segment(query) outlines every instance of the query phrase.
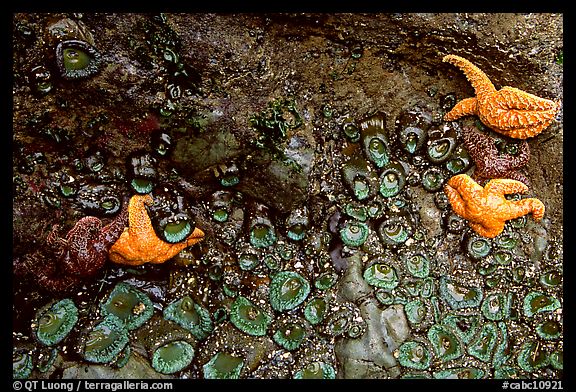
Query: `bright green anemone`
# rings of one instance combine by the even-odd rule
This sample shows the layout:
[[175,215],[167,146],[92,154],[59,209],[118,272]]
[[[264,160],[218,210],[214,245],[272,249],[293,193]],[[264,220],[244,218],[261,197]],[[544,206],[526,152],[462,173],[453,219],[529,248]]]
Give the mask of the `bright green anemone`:
[[363,222],[357,221],[347,221],[344,225],[340,230],[340,237],[345,245],[352,247],[356,247],[360,246],[367,240],[369,233],[369,228],[367,224]]
[[207,337],[213,329],[213,324],[208,310],[193,301],[191,297],[185,296],[175,301],[174,301],[164,308],[163,315],[165,319],[173,321],[182,327],[190,331],[194,337],[201,340]]
[[243,359],[241,358],[225,352],[217,352],[208,362],[203,365],[203,375],[205,379],[238,379],[242,370],[244,363]]
[[36,321],[37,325],[36,332],[37,339],[43,344],[49,346],[57,344],[65,338],[78,321],[78,310],[74,303],[71,299],[64,299],[46,308],[39,310]]
[[269,295],[271,307],[280,312],[293,309],[300,305],[307,297],[310,292],[310,282],[298,273],[290,271],[283,271],[274,275],[270,284]]
[[113,361],[121,352],[129,341],[128,332],[125,325],[120,319],[113,315],[109,314],[100,322],[87,332],[83,347],[82,355],[87,361],[98,363],[108,363]]
[[13,379],[25,379],[29,377],[33,369],[34,365],[32,360],[32,356],[28,353],[22,350],[17,350],[13,349]]
[[298,348],[306,337],[306,331],[302,323],[295,321],[291,321],[285,323],[278,328],[275,332],[273,336],[274,341],[285,349],[290,351]]
[[381,288],[390,290],[396,287],[399,283],[399,279],[395,269],[387,263],[373,263],[366,268],[363,274],[364,278],[369,285]]
[[159,347],[155,350],[152,356],[152,367],[157,371],[164,374],[171,374],[180,371],[190,365],[194,356],[194,349],[187,341],[180,340],[170,342]]
[[147,295],[131,285],[124,282],[120,282],[115,287],[110,294],[105,302],[101,303],[100,308],[103,315],[113,315],[125,324],[129,331],[138,328],[145,322],[152,317],[153,311],[153,304]]
[[231,306],[230,313],[230,320],[237,328],[246,333],[253,336],[264,336],[272,319],[273,318],[246,298],[242,296],[238,296]]
[[183,241],[190,234],[192,230],[192,226],[188,220],[181,220],[176,222],[171,222],[165,225],[164,230],[164,238],[166,242],[173,243],[177,243]]

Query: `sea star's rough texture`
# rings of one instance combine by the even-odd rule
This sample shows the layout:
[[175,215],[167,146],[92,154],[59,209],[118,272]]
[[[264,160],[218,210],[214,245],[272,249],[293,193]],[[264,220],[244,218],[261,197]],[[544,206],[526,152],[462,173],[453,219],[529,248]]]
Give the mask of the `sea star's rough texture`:
[[126,228],[118,240],[110,250],[109,256],[111,261],[122,264],[135,265],[141,265],[145,263],[162,263],[173,257],[186,247],[193,245],[200,241],[204,238],[204,234],[200,229],[195,228],[185,241],[172,244],[164,241],[157,237],[145,206],[153,202],[152,197],[148,194],[145,195],[134,195],[130,200],[128,209],[129,213],[129,227]]
[[539,220],[543,217],[545,209],[544,204],[536,198],[529,198],[518,200],[507,200],[504,195],[515,193],[524,193],[529,189],[526,185],[519,181],[508,179],[491,179],[484,188],[467,175],[461,174],[451,178],[443,188],[455,213],[468,220],[471,228],[477,233],[484,237],[493,238],[502,232],[506,221],[520,217],[531,212],[534,219]]
[[475,90],[476,97],[467,98],[457,103],[452,110],[443,117],[447,121],[452,121],[467,115],[478,115],[483,123],[497,132],[513,138],[524,139],[535,136],[549,126],[554,119],[560,107],[560,103],[547,99],[541,98],[518,89],[507,86],[497,90],[483,71],[464,58],[454,55],[446,55],[442,61],[455,65],[463,71]]
[[527,163],[530,157],[529,147],[527,141],[522,141],[516,155],[505,154],[501,154],[496,146],[493,138],[486,134],[475,131],[473,127],[468,126],[463,128],[462,135],[464,144],[476,166],[472,178],[476,181],[481,184],[490,179],[499,178],[506,178],[520,181],[530,187],[530,183],[527,177],[517,170]]
[[46,239],[46,247],[23,257],[14,260],[15,273],[25,276],[33,276],[40,287],[52,292],[66,292],[80,284],[85,278],[95,275],[104,265],[107,259],[109,249],[121,235],[127,223],[127,211],[125,207],[120,214],[110,223],[103,227],[100,219],[93,216],[87,216],[79,220],[63,239],[60,235],[60,227],[56,224]]

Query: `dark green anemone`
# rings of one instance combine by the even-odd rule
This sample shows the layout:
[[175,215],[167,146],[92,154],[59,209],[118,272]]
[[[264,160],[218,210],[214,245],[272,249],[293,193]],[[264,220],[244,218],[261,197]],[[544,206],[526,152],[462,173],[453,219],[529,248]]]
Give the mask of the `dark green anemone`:
[[344,134],[350,141],[354,143],[360,140],[360,132],[356,123],[353,119],[349,118],[347,118],[342,124],[342,130]]
[[274,275],[270,284],[269,293],[270,303],[272,308],[280,312],[293,309],[300,305],[307,297],[310,292],[310,284],[306,278],[296,272],[290,271],[283,271]]
[[308,364],[303,368],[296,372],[293,376],[294,379],[336,379],[336,372],[333,366],[327,363],[320,361],[315,361]]
[[406,183],[406,170],[401,162],[391,162],[384,168],[379,178],[380,182],[379,190],[381,195],[385,197],[392,197],[398,195],[403,189]]
[[482,259],[489,255],[492,249],[492,243],[490,239],[477,235],[473,234],[469,235],[465,242],[465,249],[468,255],[472,258],[476,260]]
[[388,164],[391,156],[389,142],[385,126],[386,122],[385,115],[382,111],[360,121],[361,135],[361,141],[366,157],[376,165],[376,167],[380,168]]
[[321,297],[316,297],[307,302],[304,311],[304,315],[306,319],[310,324],[315,325],[321,323],[325,319],[327,315],[329,310],[327,301]]
[[523,308],[524,314],[528,317],[532,317],[534,314],[544,312],[550,312],[560,308],[561,306],[559,300],[553,297],[540,292],[533,291],[527,294],[524,299],[523,304]]
[[433,373],[433,377],[436,379],[481,379],[485,374],[483,370],[477,368],[471,367],[460,367],[444,370],[438,371]]
[[474,357],[479,359],[484,362],[490,362],[498,341],[498,329],[494,323],[487,323],[483,325],[481,330],[477,337],[469,344],[467,349],[468,353]]
[[509,318],[510,314],[511,300],[508,296],[502,293],[492,293],[486,296],[481,306],[482,313],[487,319],[492,320],[503,320]]
[[234,326],[246,333],[253,336],[264,336],[272,320],[272,317],[259,307],[243,296],[238,296],[231,306],[230,311],[230,320]]
[[428,276],[430,271],[430,262],[428,258],[424,252],[416,252],[411,254],[406,254],[402,256],[406,267],[409,273],[415,277],[420,278],[424,278]]
[[445,168],[449,171],[451,175],[456,175],[465,172],[471,165],[472,161],[470,156],[468,152],[463,145],[458,145],[453,152],[449,160],[445,162]]
[[306,206],[302,206],[304,207],[293,209],[290,214],[286,220],[287,237],[295,241],[299,241],[303,239],[310,224],[308,210]]
[[409,238],[412,233],[412,229],[410,225],[407,220],[403,216],[395,215],[387,219],[383,220],[383,221],[378,228],[378,232],[382,241],[385,245],[394,246],[400,245],[404,243]]
[[87,331],[83,339],[83,348],[81,353],[83,358],[91,362],[100,363],[108,363],[113,361],[125,347],[129,340],[128,331],[125,325],[120,319],[110,313],[103,320]]
[[279,345],[285,349],[289,351],[295,350],[299,347],[306,337],[307,333],[303,323],[296,320],[284,322],[278,327],[273,336],[273,340]]
[[421,180],[422,185],[424,189],[430,192],[435,192],[441,190],[446,180],[446,177],[443,171],[439,168],[434,166],[427,169],[422,173]]
[[37,339],[43,344],[48,346],[60,343],[69,333],[76,324],[78,320],[78,310],[74,303],[71,299],[64,299],[42,309],[37,313],[35,332]]
[[456,133],[454,128],[445,125],[446,129],[433,128],[429,129],[428,135],[427,154],[429,160],[434,163],[440,163],[449,159],[456,146]]
[[532,372],[536,370],[544,367],[548,365],[550,361],[549,356],[542,345],[535,341],[529,340],[522,344],[517,358],[517,362],[521,369],[527,372]]
[[343,165],[342,170],[342,175],[344,182],[354,197],[358,200],[363,200],[375,196],[378,189],[378,184],[379,178],[376,172],[368,163],[365,159],[359,158],[352,158]]
[[558,321],[552,320],[547,320],[537,325],[536,332],[538,336],[545,340],[555,340],[560,338],[561,334],[561,325]]
[[140,194],[145,194],[149,193],[153,190],[154,184],[153,180],[148,179],[144,178],[133,178],[130,183],[131,186],[134,190],[135,191]]
[[181,340],[172,341],[157,348],[152,355],[152,359],[151,363],[153,368],[157,371],[164,374],[172,374],[180,371],[190,365],[194,356],[194,349],[188,342]]
[[441,298],[449,304],[451,308],[456,310],[458,309],[476,307],[481,303],[483,296],[483,292],[481,288],[477,287],[470,288],[458,285],[454,283],[446,276],[441,276],[439,288]]
[[243,359],[241,358],[225,352],[218,352],[206,363],[203,366],[203,375],[205,379],[239,379],[244,363]]
[[82,79],[90,77],[98,72],[101,60],[101,56],[97,50],[91,45],[86,42],[78,40],[66,40],[59,43],[56,48],[56,63],[61,76],[65,79],[72,80]]
[[262,248],[270,246],[276,242],[277,238],[275,230],[273,225],[271,221],[267,218],[261,218],[257,219],[251,224],[249,232],[249,238],[250,242],[254,247],[258,248]]
[[207,337],[213,329],[213,324],[208,310],[193,301],[191,297],[185,296],[175,301],[174,301],[164,308],[163,313],[164,318],[175,322],[182,327],[190,331],[194,337],[201,340]]
[[132,330],[138,328],[145,322],[152,317],[153,311],[153,304],[147,295],[131,285],[124,282],[120,282],[115,287],[110,294],[105,302],[101,303],[100,308],[103,315],[113,315],[126,325],[127,329]]

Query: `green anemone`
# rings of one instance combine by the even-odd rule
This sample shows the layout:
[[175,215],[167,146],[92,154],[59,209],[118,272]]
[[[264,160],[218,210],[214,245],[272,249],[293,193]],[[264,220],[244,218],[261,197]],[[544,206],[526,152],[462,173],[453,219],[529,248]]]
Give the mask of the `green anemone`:
[[379,190],[381,195],[385,197],[392,197],[397,195],[401,192],[404,187],[406,183],[406,173],[403,166],[400,162],[394,162],[387,165],[383,170],[379,178],[380,180],[380,185]]
[[413,369],[421,370],[425,370],[430,367],[431,359],[431,354],[429,350],[423,343],[415,341],[407,341],[402,344],[399,348],[399,352],[398,359],[400,365]]
[[471,165],[472,160],[467,150],[462,145],[458,145],[455,149],[450,158],[445,164],[446,169],[450,172],[451,175],[456,175],[465,172]]
[[484,375],[484,371],[480,369],[472,367],[460,367],[444,370],[438,371],[433,373],[433,377],[436,379],[481,379]]
[[483,325],[481,330],[477,337],[468,345],[467,350],[470,355],[484,362],[490,362],[498,341],[498,329],[494,323],[487,323]]
[[230,313],[230,320],[237,328],[246,333],[253,336],[261,336],[265,335],[271,321],[273,318],[259,307],[255,305],[248,299],[242,296],[238,296],[231,306]]
[[469,288],[452,283],[450,279],[443,275],[440,279],[439,289],[441,298],[449,304],[451,308],[457,310],[457,309],[477,307],[481,302],[483,297],[483,293],[482,289],[478,287]]
[[394,246],[400,245],[404,243],[409,237],[411,233],[411,229],[408,224],[405,220],[399,217],[394,217],[384,221],[379,225],[378,232],[383,243],[387,245]]
[[352,158],[344,164],[341,171],[344,182],[357,200],[363,200],[375,195],[377,191],[378,183],[378,175],[364,158]]
[[563,350],[559,350],[552,352],[549,358],[550,359],[550,363],[553,367],[554,368],[558,370],[563,370]]
[[151,192],[154,184],[153,181],[143,178],[135,178],[131,180],[130,184],[133,189],[139,194],[146,194]]
[[323,297],[317,297],[310,300],[306,305],[304,311],[304,315],[306,319],[310,324],[315,325],[321,323],[326,317],[328,313],[328,303]]
[[510,306],[511,298],[510,298],[502,293],[491,293],[490,295],[486,296],[481,306],[481,310],[483,314],[487,319],[492,320],[503,320],[509,318],[510,314]]
[[336,273],[328,271],[320,275],[314,282],[315,287],[320,290],[327,290],[332,287],[333,287],[336,282],[338,278],[338,276]]
[[41,343],[48,346],[57,344],[65,338],[78,321],[78,310],[74,303],[71,299],[64,299],[48,307],[41,309],[38,313],[36,320],[36,337]]
[[272,308],[280,312],[293,309],[300,305],[307,297],[310,292],[310,282],[297,272],[289,271],[283,271],[274,275],[270,284],[269,293],[270,303]]
[[153,316],[153,304],[147,295],[131,285],[124,282],[119,282],[115,287],[110,294],[105,302],[101,303],[100,308],[103,315],[113,315],[125,324],[129,331],[137,328]]
[[441,189],[445,182],[446,178],[442,170],[437,167],[430,167],[423,172],[421,178],[421,182],[424,189],[430,192],[435,192]]
[[367,224],[363,222],[357,221],[347,221],[344,225],[340,230],[340,237],[345,245],[353,247],[357,247],[362,245],[367,239],[369,234],[369,228]]
[[345,135],[351,142],[355,143],[355,142],[359,141],[360,137],[360,131],[359,131],[358,127],[353,119],[347,119],[343,122],[342,126],[342,130]]
[[249,235],[250,242],[254,247],[258,248],[262,248],[270,246],[276,242],[277,238],[276,233],[274,228],[271,224],[257,223],[251,227]]
[[555,340],[561,337],[561,326],[559,322],[554,320],[546,320],[538,325],[536,328],[537,335],[546,340]]
[[460,339],[464,344],[468,344],[474,337],[479,330],[481,325],[480,320],[480,316],[472,314],[473,315],[449,315],[442,320],[442,324],[443,324],[450,328]]
[[86,42],[78,40],[66,40],[59,43],[56,49],[56,57],[57,65],[62,77],[70,80],[86,78],[95,74],[99,70],[100,56],[96,49]]
[[291,351],[297,349],[305,339],[307,334],[305,329],[301,322],[295,321],[288,321],[290,322],[283,323],[275,332],[273,336],[273,340],[279,345],[285,349]]
[[399,283],[399,279],[395,269],[390,265],[386,263],[376,262],[369,265],[364,271],[363,276],[367,283],[372,286],[385,289],[390,290],[396,287]]
[[193,301],[191,297],[185,296],[175,301],[174,301],[164,308],[163,313],[164,319],[172,321],[191,332],[193,336],[200,340],[201,340],[207,337],[213,329],[213,324],[208,310]]
[[100,322],[88,331],[83,344],[82,356],[88,361],[96,363],[108,363],[113,361],[125,347],[129,340],[128,331],[125,325],[120,319],[110,313]]
[[296,372],[293,376],[294,379],[335,379],[336,375],[336,372],[332,365],[321,361],[315,361],[308,364],[303,368]]
[[471,235],[466,242],[466,250],[469,256],[474,259],[477,260],[481,259],[487,256],[491,252],[492,248],[492,244],[490,239],[475,235]]
[[429,329],[427,335],[430,342],[436,354],[442,362],[447,362],[460,357],[463,354],[462,349],[462,345],[457,336],[444,326],[436,324]]
[[544,367],[548,365],[550,360],[549,356],[542,346],[537,341],[528,340],[522,344],[517,358],[517,362],[521,369],[527,372],[532,372],[540,368]]
[[537,313],[553,311],[560,308],[561,306],[560,302],[556,298],[552,297],[540,292],[529,292],[525,297],[523,303],[523,309],[524,313],[527,317],[531,317]]
[[456,146],[455,137],[456,139],[456,134],[453,128],[451,128],[446,131],[443,131],[435,129],[429,131],[429,135],[427,151],[427,155],[429,160],[434,163],[440,163],[448,160],[451,156]]
[[192,232],[192,227],[189,221],[185,220],[175,222],[171,222],[165,225],[163,232],[165,241],[171,243],[177,243],[182,241]]
[[427,307],[426,302],[420,299],[416,299],[405,304],[404,307],[405,313],[410,325],[416,327],[425,322],[428,311]]
[[239,379],[244,363],[243,359],[225,352],[217,352],[207,363],[203,365],[203,375],[205,379]]
[[260,262],[260,260],[256,254],[248,253],[243,253],[239,256],[238,261],[239,266],[242,270],[247,271],[252,270],[258,266]]
[[405,256],[404,259],[406,267],[409,273],[415,277],[420,278],[424,278],[428,276],[430,271],[430,263],[428,259],[425,254],[421,253],[417,253]]
[[33,369],[33,365],[32,356],[28,353],[22,350],[13,349],[13,379],[25,379],[29,377]]
[[194,356],[194,349],[188,342],[181,340],[172,341],[157,348],[152,355],[152,367],[157,371],[164,374],[170,374],[178,372],[190,365]]
[[543,286],[548,288],[555,287],[561,284],[562,280],[562,276],[560,272],[553,270],[546,272],[540,276],[539,281]]

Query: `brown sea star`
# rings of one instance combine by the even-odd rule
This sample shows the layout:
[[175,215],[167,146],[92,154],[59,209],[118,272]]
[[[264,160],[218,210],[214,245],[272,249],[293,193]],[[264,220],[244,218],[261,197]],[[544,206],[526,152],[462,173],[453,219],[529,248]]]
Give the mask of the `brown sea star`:
[[153,204],[153,198],[148,194],[143,195],[134,195],[130,200],[128,208],[129,212],[129,225],[124,231],[116,242],[111,248],[109,254],[110,260],[117,263],[131,265],[141,265],[145,263],[162,263],[173,257],[186,247],[196,244],[204,238],[204,232],[198,228],[194,228],[191,234],[183,241],[176,243],[169,243],[162,240],[157,236],[145,206]]
[[90,277],[96,274],[104,265],[107,259],[109,249],[120,236],[128,222],[126,207],[107,225],[103,227],[100,219],[93,216],[87,216],[79,220],[68,232],[65,237],[60,237],[60,226],[56,224],[46,238],[46,247],[14,260],[14,274],[19,275],[32,276],[40,287],[55,293],[66,292],[76,287]]
[[446,55],[442,61],[455,65],[463,71],[475,90],[476,97],[467,98],[459,102],[444,117],[444,121],[453,121],[463,116],[472,115],[477,115],[484,124],[495,131],[509,137],[520,139],[524,139],[535,136],[549,126],[554,119],[560,107],[560,102],[545,99],[512,87],[507,86],[497,90],[483,71],[469,61],[456,55]]
[[474,127],[468,126],[464,126],[462,134],[464,145],[469,153],[476,167],[472,178],[479,183],[483,183],[489,179],[500,178],[506,178],[518,180],[530,187],[530,182],[527,177],[517,170],[528,163],[530,156],[528,143],[524,140],[520,142],[518,151],[515,155],[507,154],[502,154],[498,149],[493,138],[486,134],[474,131]]
[[544,216],[545,206],[538,198],[528,198],[517,200],[507,200],[504,195],[515,193],[524,193],[529,189],[526,185],[519,181],[508,179],[491,179],[483,188],[466,174],[459,174],[449,179],[444,190],[455,213],[469,221],[469,225],[475,232],[484,237],[493,238],[502,232],[506,221],[520,217],[531,212],[534,219],[539,220]]

